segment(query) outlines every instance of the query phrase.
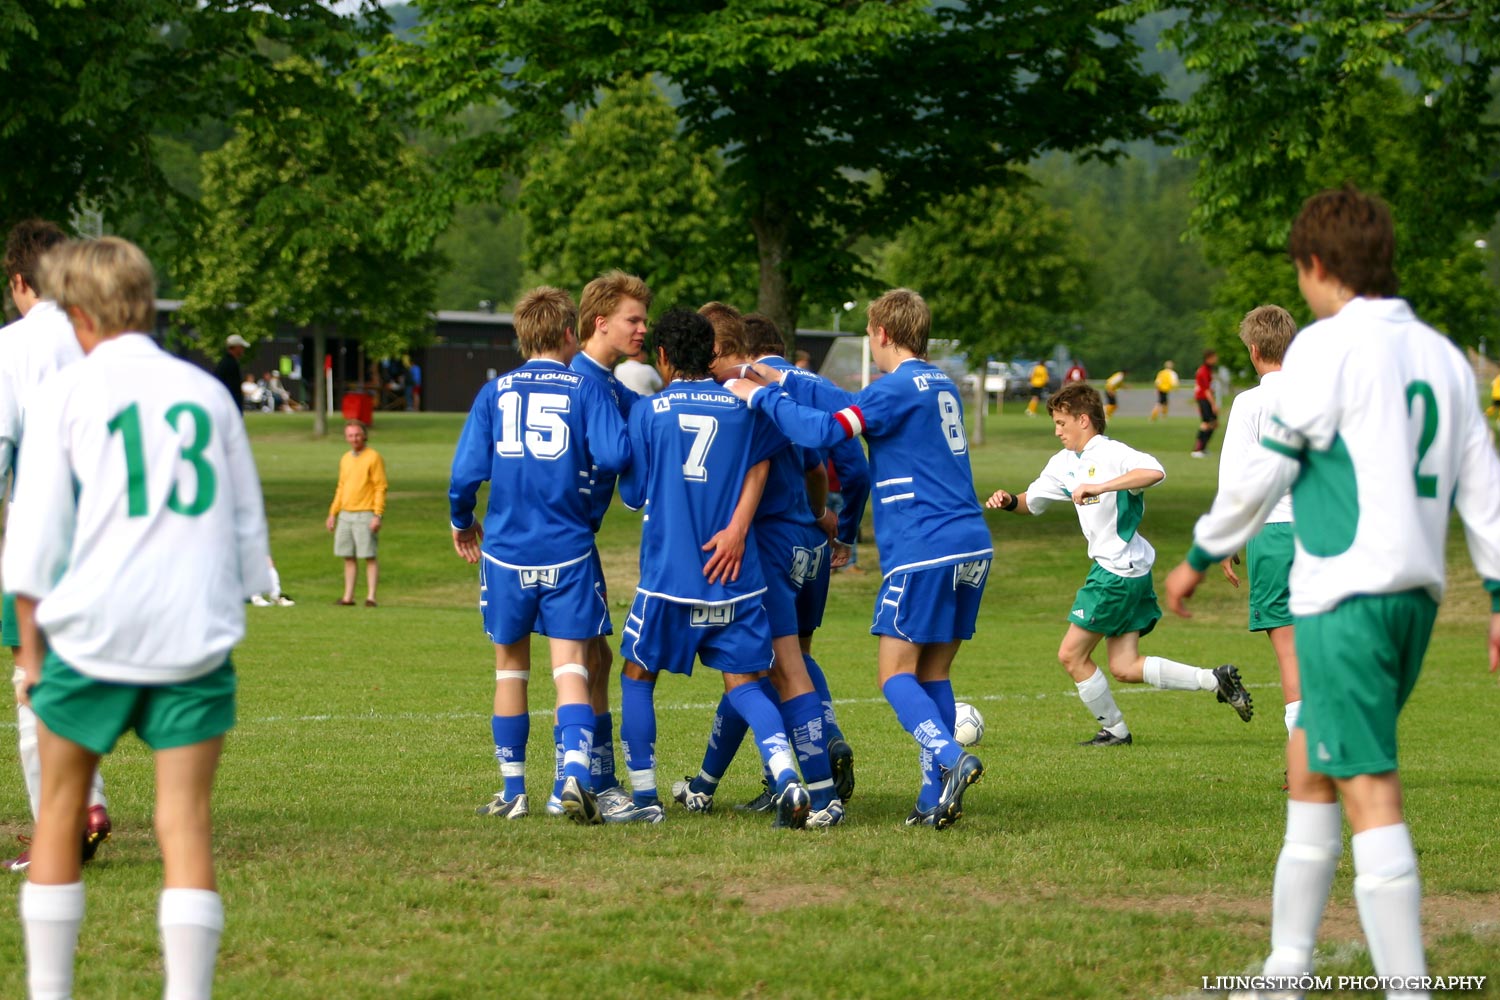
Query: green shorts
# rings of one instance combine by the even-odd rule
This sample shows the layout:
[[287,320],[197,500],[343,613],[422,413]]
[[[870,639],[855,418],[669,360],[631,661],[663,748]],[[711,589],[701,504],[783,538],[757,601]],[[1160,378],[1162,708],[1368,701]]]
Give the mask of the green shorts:
[[15,649],[20,647],[20,637],[18,623],[16,616],[16,605],[14,593],[5,592],[0,598],[0,639],[7,648]]
[[1269,523],[1246,545],[1249,579],[1249,631],[1263,631],[1293,624],[1293,617],[1289,609],[1290,586],[1289,581],[1295,548],[1292,522]]
[[1418,589],[1395,594],[1353,596],[1329,612],[1295,619],[1302,703],[1297,724],[1306,731],[1310,770],[1337,778],[1390,772],[1397,768],[1397,718],[1417,680],[1438,608],[1427,591]]
[[1070,623],[1092,632],[1111,637],[1137,632],[1143,636],[1149,633],[1162,616],[1154,591],[1150,574],[1132,578],[1121,577],[1101,567],[1096,563],[1091,569],[1082,588],[1077,592],[1068,619]]
[[364,559],[376,558],[378,550],[378,536],[370,529],[374,515],[372,511],[341,511],[337,516],[335,529],[334,552],[335,556],[347,558],[357,557]]
[[32,709],[50,731],[99,755],[110,753],[122,734],[132,728],[153,751],[192,745],[223,735],[235,724],[237,679],[231,660],[206,675],[179,684],[161,685],[120,684],[98,681],[81,674],[49,651],[44,662],[41,679],[31,690]]

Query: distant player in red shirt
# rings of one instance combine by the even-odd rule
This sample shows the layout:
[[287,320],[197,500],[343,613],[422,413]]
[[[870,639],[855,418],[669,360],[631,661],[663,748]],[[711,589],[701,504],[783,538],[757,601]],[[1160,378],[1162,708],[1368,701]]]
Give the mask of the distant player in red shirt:
[[1211,349],[1205,351],[1203,363],[1196,372],[1194,397],[1198,407],[1200,418],[1200,424],[1192,457],[1203,459],[1206,455],[1206,446],[1218,423],[1218,408],[1213,389],[1214,368],[1218,360],[1217,353]]

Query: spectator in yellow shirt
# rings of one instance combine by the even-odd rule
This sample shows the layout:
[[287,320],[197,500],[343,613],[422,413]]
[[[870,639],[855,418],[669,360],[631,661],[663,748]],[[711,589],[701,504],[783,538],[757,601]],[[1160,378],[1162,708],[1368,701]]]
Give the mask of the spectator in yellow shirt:
[[338,605],[353,606],[358,559],[365,558],[367,588],[366,607],[375,607],[378,580],[377,537],[381,527],[387,490],[387,479],[382,457],[367,445],[367,429],[360,421],[346,421],[344,435],[352,451],[341,457],[338,483],[326,522],[327,530],[335,533],[334,554],[344,558],[344,591]]
[[1159,417],[1167,416],[1170,392],[1176,389],[1179,384],[1179,378],[1175,370],[1174,361],[1168,360],[1163,363],[1163,368],[1156,374],[1155,384],[1158,394],[1158,400],[1151,412],[1150,420],[1154,421]]

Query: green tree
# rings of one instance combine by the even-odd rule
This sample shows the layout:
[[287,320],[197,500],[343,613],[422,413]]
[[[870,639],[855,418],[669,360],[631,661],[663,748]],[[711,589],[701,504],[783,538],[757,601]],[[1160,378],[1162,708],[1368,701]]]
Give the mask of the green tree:
[[1500,62],[1500,0],[1483,0],[1463,5],[1364,0],[1269,0],[1249,6],[1224,0],[1134,0],[1113,9],[1109,16],[1132,18],[1172,8],[1176,21],[1161,36],[1203,80],[1189,101],[1159,111],[1186,139],[1180,154],[1200,160],[1193,228],[1204,237],[1208,258],[1230,272],[1210,315],[1211,329],[1219,340],[1246,309],[1267,300],[1294,307],[1285,238],[1302,200],[1316,190],[1351,182],[1391,203],[1398,227],[1398,267],[1406,294],[1423,317],[1465,344],[1497,334],[1496,288],[1484,275],[1486,262],[1473,243],[1492,226],[1500,206],[1500,174],[1495,169],[1496,128],[1494,75]]
[[[180,318],[199,331],[204,349],[216,354],[228,333],[238,333],[253,341],[288,325],[314,331],[314,371],[321,372],[327,334],[362,339],[374,354],[392,354],[429,336],[436,256],[421,239],[411,237],[409,192],[421,190],[428,180],[422,164],[378,105],[304,59],[281,63],[277,72],[302,78],[296,90],[317,100],[239,116],[235,136],[221,149],[204,157],[203,218],[194,236],[195,251],[185,264],[187,292]],[[314,379],[317,434],[326,433],[322,379]]]
[[0,224],[35,215],[65,221],[82,209],[94,208],[113,218],[150,205],[161,218],[181,220],[183,230],[191,229],[193,204],[167,182],[155,132],[196,126],[203,117],[226,118],[237,108],[272,110],[292,98],[283,88],[296,83],[273,71],[273,50],[291,50],[331,68],[345,66],[384,30],[385,18],[375,0],[366,0],[344,16],[313,0],[115,0],[105,7],[72,0],[0,0],[0,91],[7,95],[0,117],[0,159],[5,165],[6,183],[0,187]]
[[884,265],[891,283],[920,289],[935,314],[938,334],[959,340],[976,366],[988,355],[1006,359],[1019,354],[1041,357],[1057,342],[1067,340],[1080,311],[1086,306],[1088,280],[1085,250],[1068,214],[1047,205],[1023,186],[988,187],[943,199],[903,232],[888,251]]
[[570,128],[566,138],[530,161],[521,189],[520,203],[527,220],[527,263],[538,280],[576,290],[609,266],[642,276],[661,304],[693,306],[713,298],[744,301],[754,290],[754,248],[748,234],[727,220],[718,191],[723,169],[717,155],[681,133],[677,115],[660,91],[648,79],[626,78]]
[[891,236],[941,196],[1004,180],[1009,167],[1047,149],[1086,150],[1144,134],[1151,127],[1143,109],[1157,99],[1160,81],[1137,68],[1138,48],[1120,23],[1102,23],[1089,0],[1054,0],[1024,5],[1005,0],[933,4],[856,0],[836,4],[791,0],[732,0],[707,6],[659,0],[519,0],[493,5],[431,0],[417,42],[388,38],[372,62],[373,74],[410,88],[429,122],[451,117],[472,105],[501,100],[508,111],[504,130],[456,143],[450,194],[475,187],[496,189],[529,144],[557,133],[565,111],[593,104],[600,91],[624,73],[656,74],[681,95],[678,109],[689,135],[725,156],[722,193],[732,217],[756,239],[759,308],[792,330],[804,299],[840,302],[869,275],[855,245],[864,237]]

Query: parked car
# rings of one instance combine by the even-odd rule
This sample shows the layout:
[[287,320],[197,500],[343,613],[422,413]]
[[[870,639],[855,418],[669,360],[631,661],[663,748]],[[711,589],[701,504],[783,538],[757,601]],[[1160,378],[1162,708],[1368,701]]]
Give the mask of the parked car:
[[[1005,386],[1005,399],[1029,398],[1031,392],[1031,374],[1038,362],[1032,360],[1014,360],[1009,363]],[[1044,363],[1048,373],[1048,381],[1045,394],[1050,395],[1058,390],[1062,384],[1062,375],[1057,364],[1051,360]]]

